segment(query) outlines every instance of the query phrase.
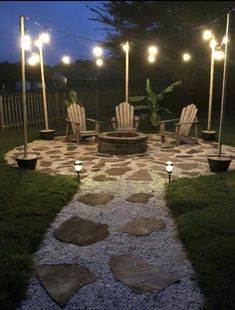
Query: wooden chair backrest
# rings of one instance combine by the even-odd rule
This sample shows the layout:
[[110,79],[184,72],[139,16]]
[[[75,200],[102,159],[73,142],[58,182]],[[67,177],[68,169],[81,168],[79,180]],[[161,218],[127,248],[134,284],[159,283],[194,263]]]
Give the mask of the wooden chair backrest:
[[[179,124],[182,123],[187,123],[191,122],[192,123],[195,119],[197,113],[197,109],[195,105],[193,104],[192,104],[185,107],[183,108],[180,119]],[[180,126],[179,130],[179,134],[183,136],[187,136],[189,133],[190,129],[192,125],[193,124],[188,124]]]
[[122,102],[115,108],[116,112],[117,127],[120,129],[121,128],[125,129],[126,128],[133,128],[134,118],[134,107],[127,102]]
[[[86,123],[85,108],[79,105],[79,104],[74,103],[68,106],[67,111],[68,116],[71,121],[76,122],[80,124],[80,130],[82,131],[86,131]],[[76,133],[76,125],[72,123],[72,127],[73,133]]]

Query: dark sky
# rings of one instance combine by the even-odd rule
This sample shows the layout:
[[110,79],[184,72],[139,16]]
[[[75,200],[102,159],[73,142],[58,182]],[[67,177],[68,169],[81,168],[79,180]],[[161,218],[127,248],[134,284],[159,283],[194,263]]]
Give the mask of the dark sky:
[[[7,61],[13,63],[20,62],[19,19],[19,15],[24,15],[45,26],[49,26],[57,30],[89,38],[96,40],[100,40],[104,39],[105,35],[104,31],[94,29],[102,28],[102,24],[90,21],[88,17],[94,17],[94,14],[85,6],[96,7],[100,6],[103,1],[0,1],[0,62]],[[66,54],[70,55],[73,61],[79,58],[86,59],[92,59],[92,49],[96,44],[96,42],[88,41],[67,36],[57,32],[49,31],[51,38],[51,43],[44,48],[44,58],[45,64],[53,65],[58,64],[62,55]],[[30,36],[35,38],[45,29],[27,21],[25,26],[29,31]],[[26,56],[30,56],[29,52]],[[35,51],[38,51],[35,46]]]

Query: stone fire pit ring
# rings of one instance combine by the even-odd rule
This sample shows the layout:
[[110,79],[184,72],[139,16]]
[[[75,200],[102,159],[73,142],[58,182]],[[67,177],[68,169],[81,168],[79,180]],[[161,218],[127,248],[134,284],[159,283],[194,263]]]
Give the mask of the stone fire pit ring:
[[139,132],[121,131],[116,131],[112,132],[106,132],[99,134],[97,138],[98,146],[98,153],[103,154],[118,155],[122,155],[141,154],[147,152],[147,135]]

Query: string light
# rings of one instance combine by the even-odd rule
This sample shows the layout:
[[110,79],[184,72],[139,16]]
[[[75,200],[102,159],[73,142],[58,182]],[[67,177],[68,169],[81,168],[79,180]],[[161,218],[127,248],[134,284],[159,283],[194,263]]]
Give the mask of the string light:
[[40,59],[38,54],[37,53],[33,53],[29,59],[28,60],[28,64],[32,66],[34,66],[39,63],[39,61]]
[[191,59],[191,55],[188,53],[184,53],[182,56],[184,62],[189,62]]
[[155,56],[158,52],[158,48],[155,46],[150,46],[148,49],[149,54],[153,56]]
[[99,66],[99,67],[103,65],[103,60],[100,58],[99,57],[96,61],[97,66]]
[[22,37],[21,46],[26,50],[30,50],[31,48],[31,39],[29,35],[24,35],[23,39]]
[[70,64],[71,62],[71,61],[70,57],[66,55],[67,56],[63,56],[62,58],[62,62],[65,64]]
[[103,50],[100,46],[96,46],[93,50],[93,54],[97,57],[99,57],[103,55]]
[[151,63],[155,62],[155,60],[156,60],[154,55],[149,55],[148,57],[148,61]]

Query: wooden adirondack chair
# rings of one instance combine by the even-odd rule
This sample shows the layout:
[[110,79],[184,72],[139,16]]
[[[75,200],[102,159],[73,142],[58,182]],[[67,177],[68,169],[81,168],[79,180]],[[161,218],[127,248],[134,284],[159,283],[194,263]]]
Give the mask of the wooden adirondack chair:
[[[159,122],[160,124],[160,130],[159,135],[160,133],[163,144],[165,141],[165,136],[172,137],[176,138],[176,143],[177,147],[180,143],[180,142],[191,143],[197,143],[198,135],[198,127],[197,129],[198,122],[196,114],[197,114],[197,109],[195,105],[191,104],[186,107],[184,107],[181,114],[180,119],[164,120]],[[170,123],[171,122],[175,122],[175,130],[174,132],[170,132],[165,130],[165,125]],[[195,129],[195,137],[190,137],[188,136],[192,125],[194,125]]]
[[134,107],[127,102],[121,102],[115,109],[116,113],[116,117],[112,117],[111,120],[114,130],[131,131],[136,131],[138,127],[139,119],[139,117],[138,116],[134,116]]
[[[100,127],[101,122],[94,120],[95,119],[86,118],[85,113],[85,108],[76,103],[74,103],[69,105],[67,109],[66,130],[66,141],[73,140],[77,140],[75,141],[79,144],[80,138],[88,138],[94,136],[96,140],[99,133]],[[86,120],[94,123],[95,125],[95,130],[87,130],[86,124]],[[75,139],[72,139],[69,137],[69,128],[70,124],[72,129],[73,134],[73,138],[75,135]]]

